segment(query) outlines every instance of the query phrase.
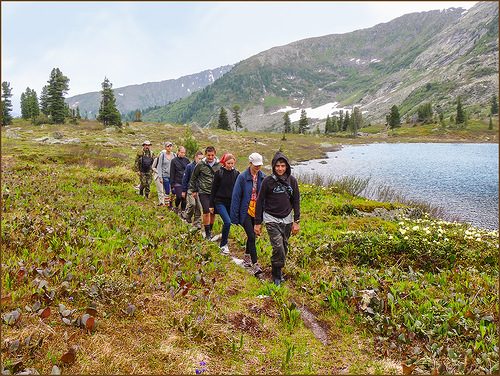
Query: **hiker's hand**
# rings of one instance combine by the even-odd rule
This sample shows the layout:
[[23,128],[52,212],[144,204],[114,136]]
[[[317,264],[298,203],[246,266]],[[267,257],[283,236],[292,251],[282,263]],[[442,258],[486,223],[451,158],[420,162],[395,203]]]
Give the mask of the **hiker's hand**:
[[186,198],[186,192],[182,192],[181,195],[181,196],[183,199]]
[[260,236],[261,234],[262,225],[261,224],[258,224],[254,225],[254,232],[256,236]]
[[198,194],[197,192],[192,192],[192,196],[195,200],[197,198]]
[[210,207],[212,208],[209,208],[209,212],[210,214],[214,214],[214,208]]
[[294,235],[298,233],[300,229],[300,224],[295,222],[293,222],[292,226],[291,233]]

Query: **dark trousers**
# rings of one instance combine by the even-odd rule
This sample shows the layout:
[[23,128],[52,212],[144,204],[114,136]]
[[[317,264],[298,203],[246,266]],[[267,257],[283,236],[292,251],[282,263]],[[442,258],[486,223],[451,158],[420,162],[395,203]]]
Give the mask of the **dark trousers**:
[[176,197],[175,202],[175,207],[179,207],[179,204],[181,209],[181,210],[185,210],[186,206],[186,199],[183,199],[182,196],[182,185],[180,184],[174,184],[173,189],[174,192]]
[[266,223],[266,229],[268,233],[272,247],[272,252],[271,261],[272,267],[281,268],[285,266],[286,257],[288,252],[288,241],[291,234],[291,230],[292,224],[275,223],[269,222],[271,223]]
[[250,255],[253,264],[257,262],[257,258],[256,241],[254,229],[255,219],[247,214],[242,224],[247,236],[246,247],[246,251],[245,253]]

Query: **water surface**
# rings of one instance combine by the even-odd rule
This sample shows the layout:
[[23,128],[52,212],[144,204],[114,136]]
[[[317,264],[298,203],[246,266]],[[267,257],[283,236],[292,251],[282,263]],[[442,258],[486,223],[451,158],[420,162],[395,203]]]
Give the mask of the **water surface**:
[[319,173],[324,176],[342,177],[343,176],[370,177],[370,187],[381,186],[388,186],[408,198],[427,202],[435,206],[442,207],[448,218],[455,218],[481,228],[498,229],[499,163],[498,144],[416,143],[384,144],[386,143],[344,146],[341,151],[328,153],[328,159],[312,160],[293,167],[294,173],[300,174],[310,172]]

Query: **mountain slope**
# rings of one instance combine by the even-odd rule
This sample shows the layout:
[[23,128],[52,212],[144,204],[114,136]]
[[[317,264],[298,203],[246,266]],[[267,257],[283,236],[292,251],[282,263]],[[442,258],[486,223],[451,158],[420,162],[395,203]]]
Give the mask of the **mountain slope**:
[[302,40],[265,51],[239,63],[227,74],[212,85],[189,97],[149,113],[147,119],[184,123],[194,120],[204,124],[216,118],[220,106],[230,107],[237,102],[243,109],[242,120],[247,129],[277,129],[281,127],[283,113],[275,110],[288,106],[296,109],[319,106],[328,103],[336,102],[345,107],[360,105],[366,119],[370,121],[382,121],[392,105],[402,106],[404,115],[413,113],[421,102],[428,100],[450,110],[457,95],[463,95],[465,104],[485,104],[498,89],[498,4],[494,2],[483,2],[476,5],[467,12],[460,8],[408,14],[386,23],[344,34],[335,34]]
[[[139,109],[144,109],[155,106],[163,106],[169,103],[187,96],[211,84],[216,80],[232,69],[233,65],[229,65],[203,71],[198,73],[164,81],[146,83],[135,85],[131,85],[113,89],[116,98],[117,108],[122,114]],[[66,102],[73,108],[78,106],[83,117],[86,112],[91,119],[98,112],[101,96],[100,92],[92,92],[74,96],[66,99]]]

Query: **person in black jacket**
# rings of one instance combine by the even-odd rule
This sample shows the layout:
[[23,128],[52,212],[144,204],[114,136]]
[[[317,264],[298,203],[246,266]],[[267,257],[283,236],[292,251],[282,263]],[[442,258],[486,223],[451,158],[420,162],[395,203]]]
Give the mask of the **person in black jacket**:
[[182,193],[183,189],[182,188],[183,177],[186,166],[190,163],[189,159],[185,157],[186,153],[186,147],[180,146],[177,152],[177,156],[171,161],[170,168],[170,182],[176,197],[174,205],[173,210],[179,213],[186,208],[186,200]]
[[261,228],[262,222],[264,222],[268,233],[273,250],[271,258],[272,274],[273,281],[275,285],[279,286],[283,280],[282,277],[282,269],[285,265],[286,258],[288,251],[288,242],[290,235],[298,233],[300,226],[300,195],[297,180],[291,174],[291,167],[287,158],[282,152],[277,152],[273,158],[272,163],[272,175],[268,176],[264,179],[257,199],[254,231],[257,236],[261,236]]
[[231,154],[227,153],[220,159],[221,167],[215,174],[212,185],[209,208],[210,213],[214,214],[215,212],[219,214],[223,221],[222,235],[220,244],[221,252],[224,254],[229,254],[228,241],[231,223],[230,215],[231,201],[233,189],[239,173],[234,167],[236,162],[235,157]]

